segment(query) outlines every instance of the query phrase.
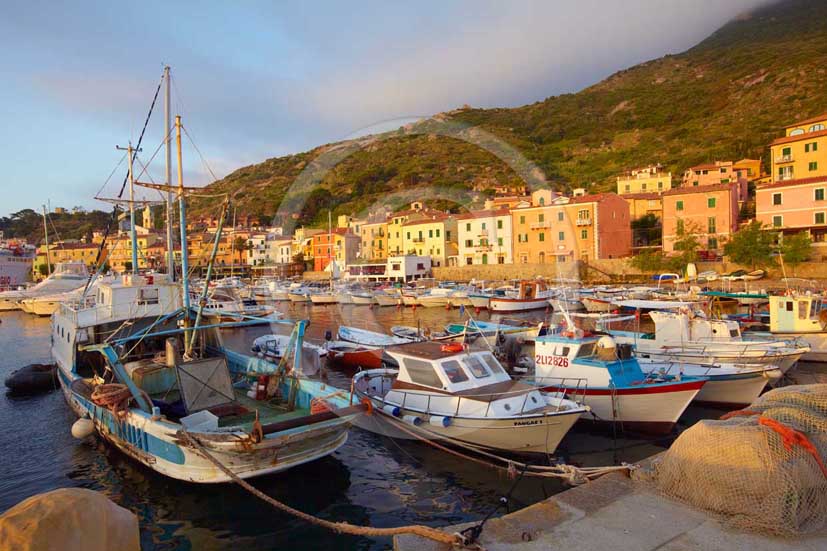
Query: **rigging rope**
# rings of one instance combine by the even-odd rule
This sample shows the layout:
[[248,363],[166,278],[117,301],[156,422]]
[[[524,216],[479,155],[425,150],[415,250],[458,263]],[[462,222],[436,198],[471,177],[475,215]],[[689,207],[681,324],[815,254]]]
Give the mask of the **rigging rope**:
[[181,433],[196,449],[199,453],[234,482],[263,501],[282,511],[312,524],[317,525],[341,534],[374,537],[386,537],[405,534],[417,535],[437,542],[455,546],[465,544],[465,539],[458,534],[450,534],[431,527],[420,525],[411,525],[392,528],[378,528],[354,525],[346,522],[336,522],[325,520],[293,508],[265,494],[238,476],[220,462],[194,437],[182,426]]

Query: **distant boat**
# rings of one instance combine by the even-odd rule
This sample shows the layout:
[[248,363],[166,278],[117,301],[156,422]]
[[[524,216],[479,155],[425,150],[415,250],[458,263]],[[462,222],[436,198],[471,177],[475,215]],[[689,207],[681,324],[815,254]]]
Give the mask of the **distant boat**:
[[411,343],[413,339],[400,337],[354,327],[344,326],[340,326],[337,332],[339,340],[345,341],[365,346],[378,347],[383,347]]
[[16,291],[8,291],[0,293],[0,311],[9,310],[16,310],[21,308],[20,302],[27,299],[68,292],[83,287],[89,279],[89,275],[86,265],[81,262],[66,262],[56,264],[53,273],[43,281],[28,289]]
[[548,299],[552,297],[552,293],[549,291],[544,283],[540,281],[522,281],[516,293],[503,296],[493,296],[489,298],[489,310],[496,312],[517,312],[528,311],[538,309],[544,309],[549,307]]

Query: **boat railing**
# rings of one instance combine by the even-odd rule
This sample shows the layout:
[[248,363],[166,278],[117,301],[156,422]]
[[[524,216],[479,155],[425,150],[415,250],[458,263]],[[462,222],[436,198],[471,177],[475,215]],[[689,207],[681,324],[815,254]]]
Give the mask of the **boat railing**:
[[[776,357],[780,354],[774,348],[763,346],[761,354],[749,354],[755,351],[757,347],[753,344],[745,343],[741,346],[737,346],[731,341],[722,341],[718,343],[705,344],[700,347],[693,347],[688,349],[684,346],[680,345],[664,345],[662,348],[666,354],[671,354],[677,356],[695,356],[699,355],[712,357],[719,356],[723,356],[728,357],[734,355],[739,358],[747,358],[750,360],[764,360]],[[721,345],[728,342],[733,344]]]
[[[528,375],[517,378],[520,381],[545,389],[553,387],[566,398],[579,404],[584,404],[588,388],[588,379],[573,377],[559,377],[547,376]],[[558,401],[557,411],[563,406]]]
[[[429,415],[447,416],[448,412],[445,408],[437,410],[431,409],[438,406],[440,401],[444,404],[453,400],[457,401],[454,406],[453,416],[459,416],[463,403],[478,403],[482,401],[487,403],[483,417],[488,417],[491,409],[491,404],[495,401],[513,397],[523,396],[519,411],[512,413],[516,415],[522,415],[527,411],[531,411],[543,406],[539,405],[527,409],[529,398],[533,389],[522,388],[517,390],[492,393],[468,394],[426,394],[420,391],[411,392],[394,388],[395,393],[402,394],[401,410],[407,407],[419,409],[419,405],[413,406],[408,404],[409,396],[420,398],[427,398],[423,413]],[[562,403],[558,403],[555,411],[561,411]]]

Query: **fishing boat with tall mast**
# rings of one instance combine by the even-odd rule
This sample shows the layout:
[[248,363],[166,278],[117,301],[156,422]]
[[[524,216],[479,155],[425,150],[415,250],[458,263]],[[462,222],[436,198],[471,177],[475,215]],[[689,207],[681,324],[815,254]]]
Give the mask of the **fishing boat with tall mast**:
[[[133,459],[168,477],[200,483],[224,482],[232,479],[222,470],[216,469],[212,460],[222,463],[234,477],[246,478],[280,471],[329,455],[346,442],[350,423],[366,406],[354,404],[348,393],[301,376],[305,321],[296,322],[287,349],[293,351],[291,362],[285,355],[278,364],[226,350],[217,324],[206,320],[204,305],[227,208],[224,202],[198,307],[190,305],[187,254],[181,255],[181,282],[174,281],[174,264],[168,264],[169,274],[140,275],[137,262],[132,263],[132,272],[117,281],[100,284],[92,301],[86,295],[77,301],[61,305],[52,318],[52,354],[57,365],[60,384],[69,405],[79,417],[71,430],[79,439],[95,433]],[[181,118],[177,116],[175,125],[178,150],[178,186],[142,184],[163,191],[176,189],[178,196],[182,250],[187,251],[185,195],[181,163]],[[128,146],[130,209],[134,209],[134,180],[132,168],[136,148]],[[133,260],[138,260],[133,212],[131,230]]]

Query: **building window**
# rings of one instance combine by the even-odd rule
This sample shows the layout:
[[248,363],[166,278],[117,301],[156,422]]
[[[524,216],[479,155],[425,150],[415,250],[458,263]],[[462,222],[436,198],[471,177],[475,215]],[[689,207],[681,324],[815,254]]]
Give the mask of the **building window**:
[[558,238],[560,241],[564,241],[565,239],[565,233],[562,231],[558,233]]
[[540,242],[544,242],[544,232],[540,232],[539,235],[539,240]]
[[798,128],[793,130],[789,133],[789,135],[790,137],[795,136],[797,136],[805,133],[805,130],[800,128]]
[[772,204],[775,205],[781,205],[782,203],[782,194],[780,193],[773,193],[772,200]]
[[563,221],[565,216],[565,214],[563,211],[559,211],[561,212],[558,212],[558,221]]
[[625,187],[625,192],[630,192],[630,184],[626,184]]
[[783,217],[779,215],[775,215],[777,216],[773,216],[772,220],[773,224],[773,227],[781,227],[783,224]]
[[429,238],[433,238],[433,230],[431,230],[433,229],[429,230]]
[[684,220],[682,219],[678,219],[677,221],[676,230],[679,235],[683,233],[684,231]]
[[816,162],[809,162],[808,165],[808,170],[810,171],[814,171],[818,170],[818,163]]
[[503,221],[501,220],[497,220],[497,229],[502,229],[503,227]]
[[524,224],[525,222],[525,216],[520,216],[519,221],[520,224]]
[[646,191],[647,189],[647,185],[646,183],[642,183],[641,185],[641,189],[642,191]]
[[663,182],[658,182],[658,190],[662,190],[663,188]]
[[473,260],[472,257],[467,257],[466,259],[466,263],[467,265],[471,265],[473,264]]
[[451,234],[450,230],[446,230],[446,240],[450,241],[451,239]]
[[676,210],[679,211],[683,211],[684,209],[684,202],[681,200],[680,200],[676,202]]
[[540,197],[539,201],[539,205],[542,206],[546,205],[545,204],[545,200],[544,197]]
[[472,247],[473,245],[473,244],[472,240],[468,239],[466,240],[465,241],[465,246],[468,247]]
[[821,131],[825,129],[825,125],[820,123],[818,124],[812,125],[809,130],[811,132]]
[[791,158],[791,149],[790,147],[786,147],[782,149],[782,160]]
[[471,231],[471,223],[466,223],[466,231]]
[[410,232],[407,232],[407,239],[411,239],[411,235]]
[[794,172],[794,166],[782,166],[784,167],[779,167],[778,172],[778,180],[788,180],[793,178]]
[[708,208],[715,208],[716,206],[716,198],[712,197],[711,197],[707,199]]
[[542,223],[543,221],[544,223],[544,215],[542,212],[538,217],[538,222]]
[[814,197],[815,201],[823,201],[825,196],[825,189],[823,188],[818,188],[814,190]]
[[505,262],[505,258],[503,256],[499,256],[498,259],[498,264],[504,264]]
[[695,187],[699,186],[699,181],[696,180],[692,182],[692,186]]
[[826,224],[825,223],[825,213],[823,212],[816,212],[814,218],[814,223],[820,225]]
[[581,231],[581,239],[588,239],[588,230],[584,229],[582,230]]
[[503,239],[504,238],[500,237],[498,239],[497,237],[498,246],[502,247],[503,245]]
[[709,217],[708,220],[708,232],[706,233],[713,234],[717,233],[716,228],[716,218],[714,217]]
[[707,246],[708,250],[713,250],[718,248],[718,241],[716,237],[709,237],[707,241]]
[[814,143],[809,143],[805,144],[805,152],[814,152],[818,151],[818,142],[812,142]]
[[484,230],[488,229],[486,228],[486,224],[484,221],[481,225],[481,229]]

